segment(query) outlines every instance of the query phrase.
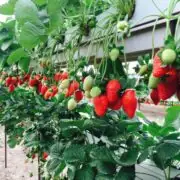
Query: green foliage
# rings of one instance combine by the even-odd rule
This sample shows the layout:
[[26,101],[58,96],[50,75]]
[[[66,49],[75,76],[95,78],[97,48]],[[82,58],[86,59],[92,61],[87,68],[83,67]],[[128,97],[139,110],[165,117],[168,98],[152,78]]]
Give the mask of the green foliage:
[[[8,20],[7,22],[0,24],[0,37],[1,69],[6,72],[6,68],[12,65],[16,65],[17,70],[12,70],[15,66],[8,68],[7,74],[3,74],[1,83],[4,85],[4,80],[9,76],[14,76],[24,79],[24,72],[31,73],[32,78],[34,73],[38,76],[35,70],[29,68],[29,63],[34,62],[42,66],[39,73],[43,76],[47,76],[51,80],[41,80],[33,87],[28,86],[28,81],[21,86],[16,85],[16,90],[9,94],[7,86],[0,86],[0,124],[6,126],[6,131],[8,135],[8,144],[12,148],[21,143],[29,149],[28,158],[37,153],[42,165],[46,168],[51,178],[58,179],[60,174],[67,169],[67,175],[69,180],[134,180],[136,175],[135,164],[143,162],[150,157],[160,169],[165,169],[170,166],[172,161],[179,158],[180,150],[179,137],[180,135],[178,131],[179,127],[180,110],[179,106],[168,108],[165,119],[165,123],[161,126],[155,123],[150,123],[145,116],[141,112],[137,112],[135,117],[131,121],[123,112],[123,110],[113,111],[109,109],[104,117],[99,117],[94,114],[94,106],[85,98],[78,104],[77,108],[72,111],[67,111],[67,103],[70,98],[61,92],[56,96],[50,99],[45,100],[38,90],[42,82],[52,88],[52,85],[60,86],[61,82],[54,82],[54,76],[55,72],[61,72],[65,64],[59,59],[55,56],[58,50],[63,47],[68,66],[70,80],[77,80],[80,84],[80,90],[82,90],[83,82],[83,78],[90,74],[94,79],[94,84],[101,88],[102,94],[105,94],[105,87],[109,79],[117,79],[121,82],[122,88],[118,95],[121,97],[127,88],[136,88],[138,96],[147,96],[148,91],[147,84],[147,80],[152,70],[152,64],[150,64],[151,56],[147,54],[138,58],[140,66],[147,65],[148,69],[143,78],[138,86],[136,86],[136,79],[128,77],[127,71],[122,62],[122,56],[125,55],[123,46],[118,47],[113,43],[122,36],[108,37],[117,21],[130,18],[133,14],[135,4],[134,0],[123,1],[83,0],[64,1],[60,0],[8,0],[10,1],[0,7],[0,14],[15,15],[15,20]],[[100,64],[96,56],[91,58],[81,57],[75,61],[73,58],[77,52],[84,36],[91,34],[94,38],[90,41],[90,45],[94,44],[94,40],[102,33],[95,35],[96,31],[91,31],[100,22],[96,16],[111,6],[113,6],[117,11],[108,17],[104,27],[111,26],[107,31],[107,36],[99,43],[103,45],[104,57]],[[114,47],[118,48],[120,52],[120,56],[114,63],[108,58],[109,50]],[[169,36],[164,46],[171,48],[176,48],[174,38]],[[47,161],[43,158],[44,151],[48,153],[49,157]],[[94,65],[91,69],[88,66],[94,59]],[[72,33],[70,28],[76,29]],[[47,66],[43,67],[45,61]],[[140,122],[139,118],[145,120]],[[51,62],[46,60],[51,58]],[[75,98],[74,93],[71,98]]]
[[122,167],[118,173],[117,174],[115,178],[115,180],[120,180],[118,179],[127,180],[134,180],[135,178],[135,167],[133,166],[129,167]]
[[25,49],[20,48],[18,49],[17,49],[11,53],[7,60],[8,64],[12,65],[13,64],[14,64],[20,60],[22,58],[28,57],[27,51],[26,53],[24,50]]
[[76,172],[75,180],[90,180],[94,179],[94,172],[92,168],[88,166],[83,166],[82,168],[77,171]]
[[49,0],[47,6],[47,10],[49,15],[50,21],[50,30],[53,30],[63,25],[63,21],[64,21],[62,13],[63,5],[63,1],[59,0]]
[[13,15],[14,13],[15,3],[16,5],[17,0],[8,0],[8,2],[0,6],[0,14],[9,15]]

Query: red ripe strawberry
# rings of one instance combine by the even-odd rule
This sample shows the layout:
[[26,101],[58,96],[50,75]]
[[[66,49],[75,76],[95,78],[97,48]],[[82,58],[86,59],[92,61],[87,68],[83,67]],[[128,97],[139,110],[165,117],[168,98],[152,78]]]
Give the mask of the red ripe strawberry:
[[164,67],[163,66],[162,62],[159,56],[157,55],[155,55],[153,62],[153,75],[154,77],[158,77],[158,78],[162,77],[168,72],[169,68],[168,66]]
[[68,78],[68,72],[63,72],[61,75],[61,80],[69,79]]
[[22,85],[24,82],[19,76],[18,81],[18,85]]
[[158,85],[157,89],[158,87],[158,91],[159,97],[161,100],[166,100],[173,96],[176,92],[177,88],[176,89],[176,85],[170,84],[166,82],[162,82]]
[[106,114],[108,107],[108,100],[106,95],[102,95],[95,97],[93,100],[95,111],[98,116],[102,117]]
[[109,104],[109,108],[113,110],[119,110],[122,106],[122,98],[120,98],[117,100],[118,101],[112,104]]
[[12,78],[11,77],[7,77],[6,80],[6,86],[8,87],[11,83]]
[[61,80],[61,74],[62,73],[58,72],[54,75],[54,79],[57,83],[58,82]]
[[48,89],[49,88],[45,85],[42,85],[40,94],[43,95],[45,94]]
[[151,92],[150,96],[154,104],[157,105],[160,101],[158,93],[158,90],[157,89],[153,89]]
[[18,82],[18,78],[16,77],[12,77],[11,80],[11,84],[16,85]]
[[36,154],[32,154],[32,159],[35,159],[36,158]]
[[35,79],[32,79],[32,77],[29,81],[29,86],[33,87],[37,85],[38,83],[39,82]]
[[135,90],[131,89],[127,89],[124,93],[122,99],[122,104],[124,112],[126,113],[129,118],[133,118],[135,114],[137,106],[138,100],[137,102],[136,94]]
[[68,89],[68,91],[66,95],[66,96],[70,96],[73,95],[75,91],[79,89],[79,83],[77,81],[73,81],[70,85]]
[[80,90],[79,90],[75,92],[75,100],[78,102],[82,100],[83,98],[83,92]]
[[45,76],[43,76],[42,80],[45,81],[47,81],[49,79]]
[[177,90],[177,82],[170,81],[169,83],[167,80],[165,82],[161,82],[158,86],[157,88],[158,90],[159,98],[162,100],[166,100],[173,96],[176,92]]
[[53,94],[52,90],[50,89],[48,89],[44,95],[44,99],[47,100],[51,98],[52,98]]
[[34,80],[35,78],[38,82],[41,78],[41,76],[42,75],[38,74],[34,76]]
[[41,92],[42,84],[43,83],[39,82],[37,88],[39,95]]
[[48,157],[48,153],[47,152],[43,152],[43,160],[46,160]]
[[161,83],[160,82],[157,88],[158,90],[159,98],[162,100],[166,100],[168,99],[176,93],[177,89],[178,81],[177,76],[177,72],[175,68],[171,68],[166,74],[167,76],[164,82],[163,80]]
[[25,74],[24,79],[23,77],[24,82],[29,81],[30,77],[30,74]]
[[8,88],[9,92],[13,92],[15,89],[15,85],[11,84],[10,84]]
[[109,103],[111,104],[115,103],[118,99],[119,98],[118,93],[118,92],[121,88],[121,85],[118,80],[110,80],[107,85],[106,88],[106,92]]
[[58,92],[58,90],[57,85],[56,87],[55,85],[51,87],[52,91],[52,97],[54,97]]
[[167,81],[170,83],[171,82],[175,83],[174,82],[178,83],[178,77],[177,70],[175,68],[172,67],[168,69],[170,70],[166,73],[167,76]]

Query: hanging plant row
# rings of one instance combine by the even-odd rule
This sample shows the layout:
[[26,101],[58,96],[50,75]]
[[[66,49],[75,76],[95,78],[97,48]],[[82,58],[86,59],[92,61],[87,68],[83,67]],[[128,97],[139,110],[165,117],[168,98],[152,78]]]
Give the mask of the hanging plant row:
[[[138,58],[139,65],[136,69],[138,77],[134,78],[129,73],[128,61],[125,51],[125,41],[131,34],[131,29],[134,25],[129,21],[133,15],[136,4],[135,0],[117,0],[113,1],[95,0],[77,0],[73,1],[51,0],[10,0],[0,7],[0,13],[16,17],[0,24],[0,51],[1,55],[0,94],[0,124],[4,126],[8,137],[8,144],[12,148],[20,144],[28,148],[27,157],[33,160],[39,158],[42,178],[48,180],[64,179],[73,180],[131,180],[141,177],[142,173],[137,170],[148,158],[163,172],[166,180],[171,180],[171,168],[173,163],[180,160],[179,122],[180,116],[180,106],[171,107],[167,109],[164,121],[161,125],[151,121],[138,110],[138,99],[144,96],[150,96],[156,106],[161,100],[167,100],[175,95],[180,102],[180,42],[177,35],[180,17],[173,14],[175,8],[179,0],[171,0],[166,12],[161,11],[159,17],[166,20],[167,29],[163,47],[156,52],[152,46],[152,55],[142,56]],[[96,44],[96,53],[102,44],[103,56],[100,60],[97,53],[94,57],[89,54],[85,57],[80,57],[80,49],[85,43],[84,38],[90,37],[89,46]],[[108,9],[113,10],[108,17],[100,20],[96,17]],[[175,36],[170,30],[170,20],[176,20],[177,29]],[[59,60],[59,52],[62,48],[66,63]],[[148,175],[158,179],[153,173]],[[156,24],[152,33],[155,34]],[[101,37],[101,41],[96,40]],[[120,40],[121,45],[117,45]]]

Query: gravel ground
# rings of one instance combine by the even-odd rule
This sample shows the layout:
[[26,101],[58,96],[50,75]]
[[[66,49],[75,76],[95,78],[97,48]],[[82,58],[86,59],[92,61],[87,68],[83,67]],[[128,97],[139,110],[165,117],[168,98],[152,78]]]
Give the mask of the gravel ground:
[[[35,163],[27,162],[27,159],[23,151],[23,148],[18,146],[14,149],[12,149],[8,148],[7,153],[7,169],[5,169],[4,164],[4,130],[1,126],[0,129],[0,180],[37,180],[37,161],[33,162]],[[30,174],[33,174],[32,178],[31,176],[30,178]]]

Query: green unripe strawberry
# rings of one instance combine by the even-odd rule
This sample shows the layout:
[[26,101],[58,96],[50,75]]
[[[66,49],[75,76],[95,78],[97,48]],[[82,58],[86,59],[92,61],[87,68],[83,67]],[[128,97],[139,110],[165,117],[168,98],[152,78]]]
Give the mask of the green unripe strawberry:
[[141,66],[141,67],[139,71],[139,75],[142,75],[146,73],[148,69],[148,65],[145,65]]
[[94,97],[92,98],[99,96],[101,93],[101,89],[98,87],[93,87],[90,92],[91,97]]
[[152,73],[149,79],[148,87],[151,89],[153,89],[157,88],[158,83],[159,85],[160,79],[161,78],[157,78],[153,76],[153,75]]
[[69,100],[68,103],[68,110],[73,110],[77,107],[77,103],[73,98]]
[[176,57],[176,52],[174,50],[170,49],[165,49],[162,53],[162,59],[163,63],[167,65],[171,64],[175,61]]
[[71,82],[67,79],[66,79],[62,81],[60,85],[61,90],[62,89],[65,89],[69,87],[70,83]]
[[91,90],[91,89],[93,85],[94,80],[93,79],[91,76],[87,76],[84,81],[83,85],[83,89],[86,91]]
[[109,56],[112,61],[116,61],[120,54],[119,50],[120,49],[114,48],[110,51]]
[[85,91],[85,97],[87,98],[91,98],[90,91]]

